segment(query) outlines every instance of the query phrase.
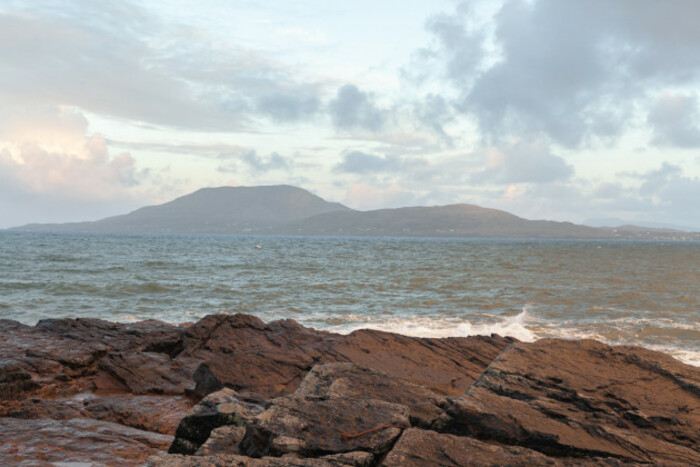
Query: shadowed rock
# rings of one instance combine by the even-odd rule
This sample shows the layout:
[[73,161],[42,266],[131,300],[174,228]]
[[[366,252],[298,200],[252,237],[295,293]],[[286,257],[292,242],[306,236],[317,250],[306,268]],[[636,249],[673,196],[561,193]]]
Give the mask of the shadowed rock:
[[[240,401],[236,392],[230,389],[225,389],[209,395],[192,408],[180,422],[175,435],[175,439],[169,450],[170,453],[181,454],[194,454],[210,437],[211,433],[215,428],[229,426],[245,427],[258,414],[262,412],[263,406]],[[222,441],[215,443],[213,439],[207,450],[214,450],[225,445],[232,444],[232,442],[226,443]],[[225,448],[227,453],[237,449],[237,441],[234,448]],[[237,432],[229,432],[232,434],[237,436]]]

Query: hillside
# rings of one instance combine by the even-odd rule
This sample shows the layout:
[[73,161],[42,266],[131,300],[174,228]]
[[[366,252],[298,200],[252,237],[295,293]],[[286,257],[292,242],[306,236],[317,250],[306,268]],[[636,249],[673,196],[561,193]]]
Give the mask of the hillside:
[[58,224],[32,224],[12,230],[49,231],[111,232],[116,233],[256,233],[265,231],[278,225],[333,211],[346,211],[351,210],[342,204],[328,202],[310,192],[296,187],[281,185],[280,186],[204,188],[161,205],[144,207],[125,215],[111,217],[93,222]]
[[370,211],[346,211],[321,214],[297,223],[280,226],[277,233],[304,235],[390,236],[443,237],[512,237],[553,238],[589,238],[612,237],[611,233],[597,229],[564,222],[527,220],[506,212],[467,204],[430,207],[411,207]]
[[598,228],[563,222],[524,219],[506,212],[468,204],[428,207],[410,207],[369,211],[356,211],[338,203],[328,202],[305,190],[291,186],[277,186],[204,188],[161,205],[144,207],[128,214],[90,222],[59,224],[32,224],[12,229],[18,231],[127,233],[184,233],[337,236],[475,237],[532,238],[620,238],[699,239],[700,235],[676,231],[623,226],[618,228]]

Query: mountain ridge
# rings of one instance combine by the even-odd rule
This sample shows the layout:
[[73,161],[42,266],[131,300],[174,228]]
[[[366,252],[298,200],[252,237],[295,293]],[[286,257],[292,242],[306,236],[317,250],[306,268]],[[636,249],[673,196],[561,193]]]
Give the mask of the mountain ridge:
[[306,190],[288,185],[274,185],[251,187],[224,187],[204,188],[159,205],[141,207],[127,214],[105,218],[97,221],[57,224],[30,224],[9,229],[13,231],[126,233],[227,234],[291,235],[310,236],[396,236],[419,237],[486,237],[509,238],[661,238],[698,239],[700,235],[676,231],[629,226],[614,228],[600,228],[548,220],[528,220],[505,211],[468,204],[455,204],[440,206],[419,206],[363,211],[354,210],[339,203],[329,202]]

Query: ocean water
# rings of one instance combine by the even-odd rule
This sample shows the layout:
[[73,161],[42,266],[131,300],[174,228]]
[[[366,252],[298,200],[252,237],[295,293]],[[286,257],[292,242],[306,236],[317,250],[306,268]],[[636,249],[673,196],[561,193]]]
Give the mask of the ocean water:
[[32,324],[43,318],[68,317],[93,317],[125,322],[153,318],[175,323],[194,321],[210,313],[251,313],[267,321],[289,317],[307,326],[344,333],[361,328],[373,328],[417,336],[439,337],[497,333],[528,341],[544,337],[593,338],[612,344],[631,344],[664,351],[687,363],[700,366],[700,243],[696,242],[359,238],[306,238],[284,237],[29,234],[4,232],[0,234],[0,317]]

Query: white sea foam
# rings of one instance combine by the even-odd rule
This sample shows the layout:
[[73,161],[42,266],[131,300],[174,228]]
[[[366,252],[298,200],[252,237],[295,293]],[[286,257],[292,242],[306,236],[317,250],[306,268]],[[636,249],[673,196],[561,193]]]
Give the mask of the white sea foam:
[[525,325],[530,317],[529,306],[525,306],[521,312],[516,315],[501,317],[494,317],[488,322],[476,323],[463,319],[452,317],[426,316],[374,318],[352,315],[343,317],[343,323],[334,323],[333,330],[343,333],[348,333],[360,329],[373,329],[417,337],[460,337],[497,334],[504,336],[511,336],[523,341],[533,341],[538,337]]

